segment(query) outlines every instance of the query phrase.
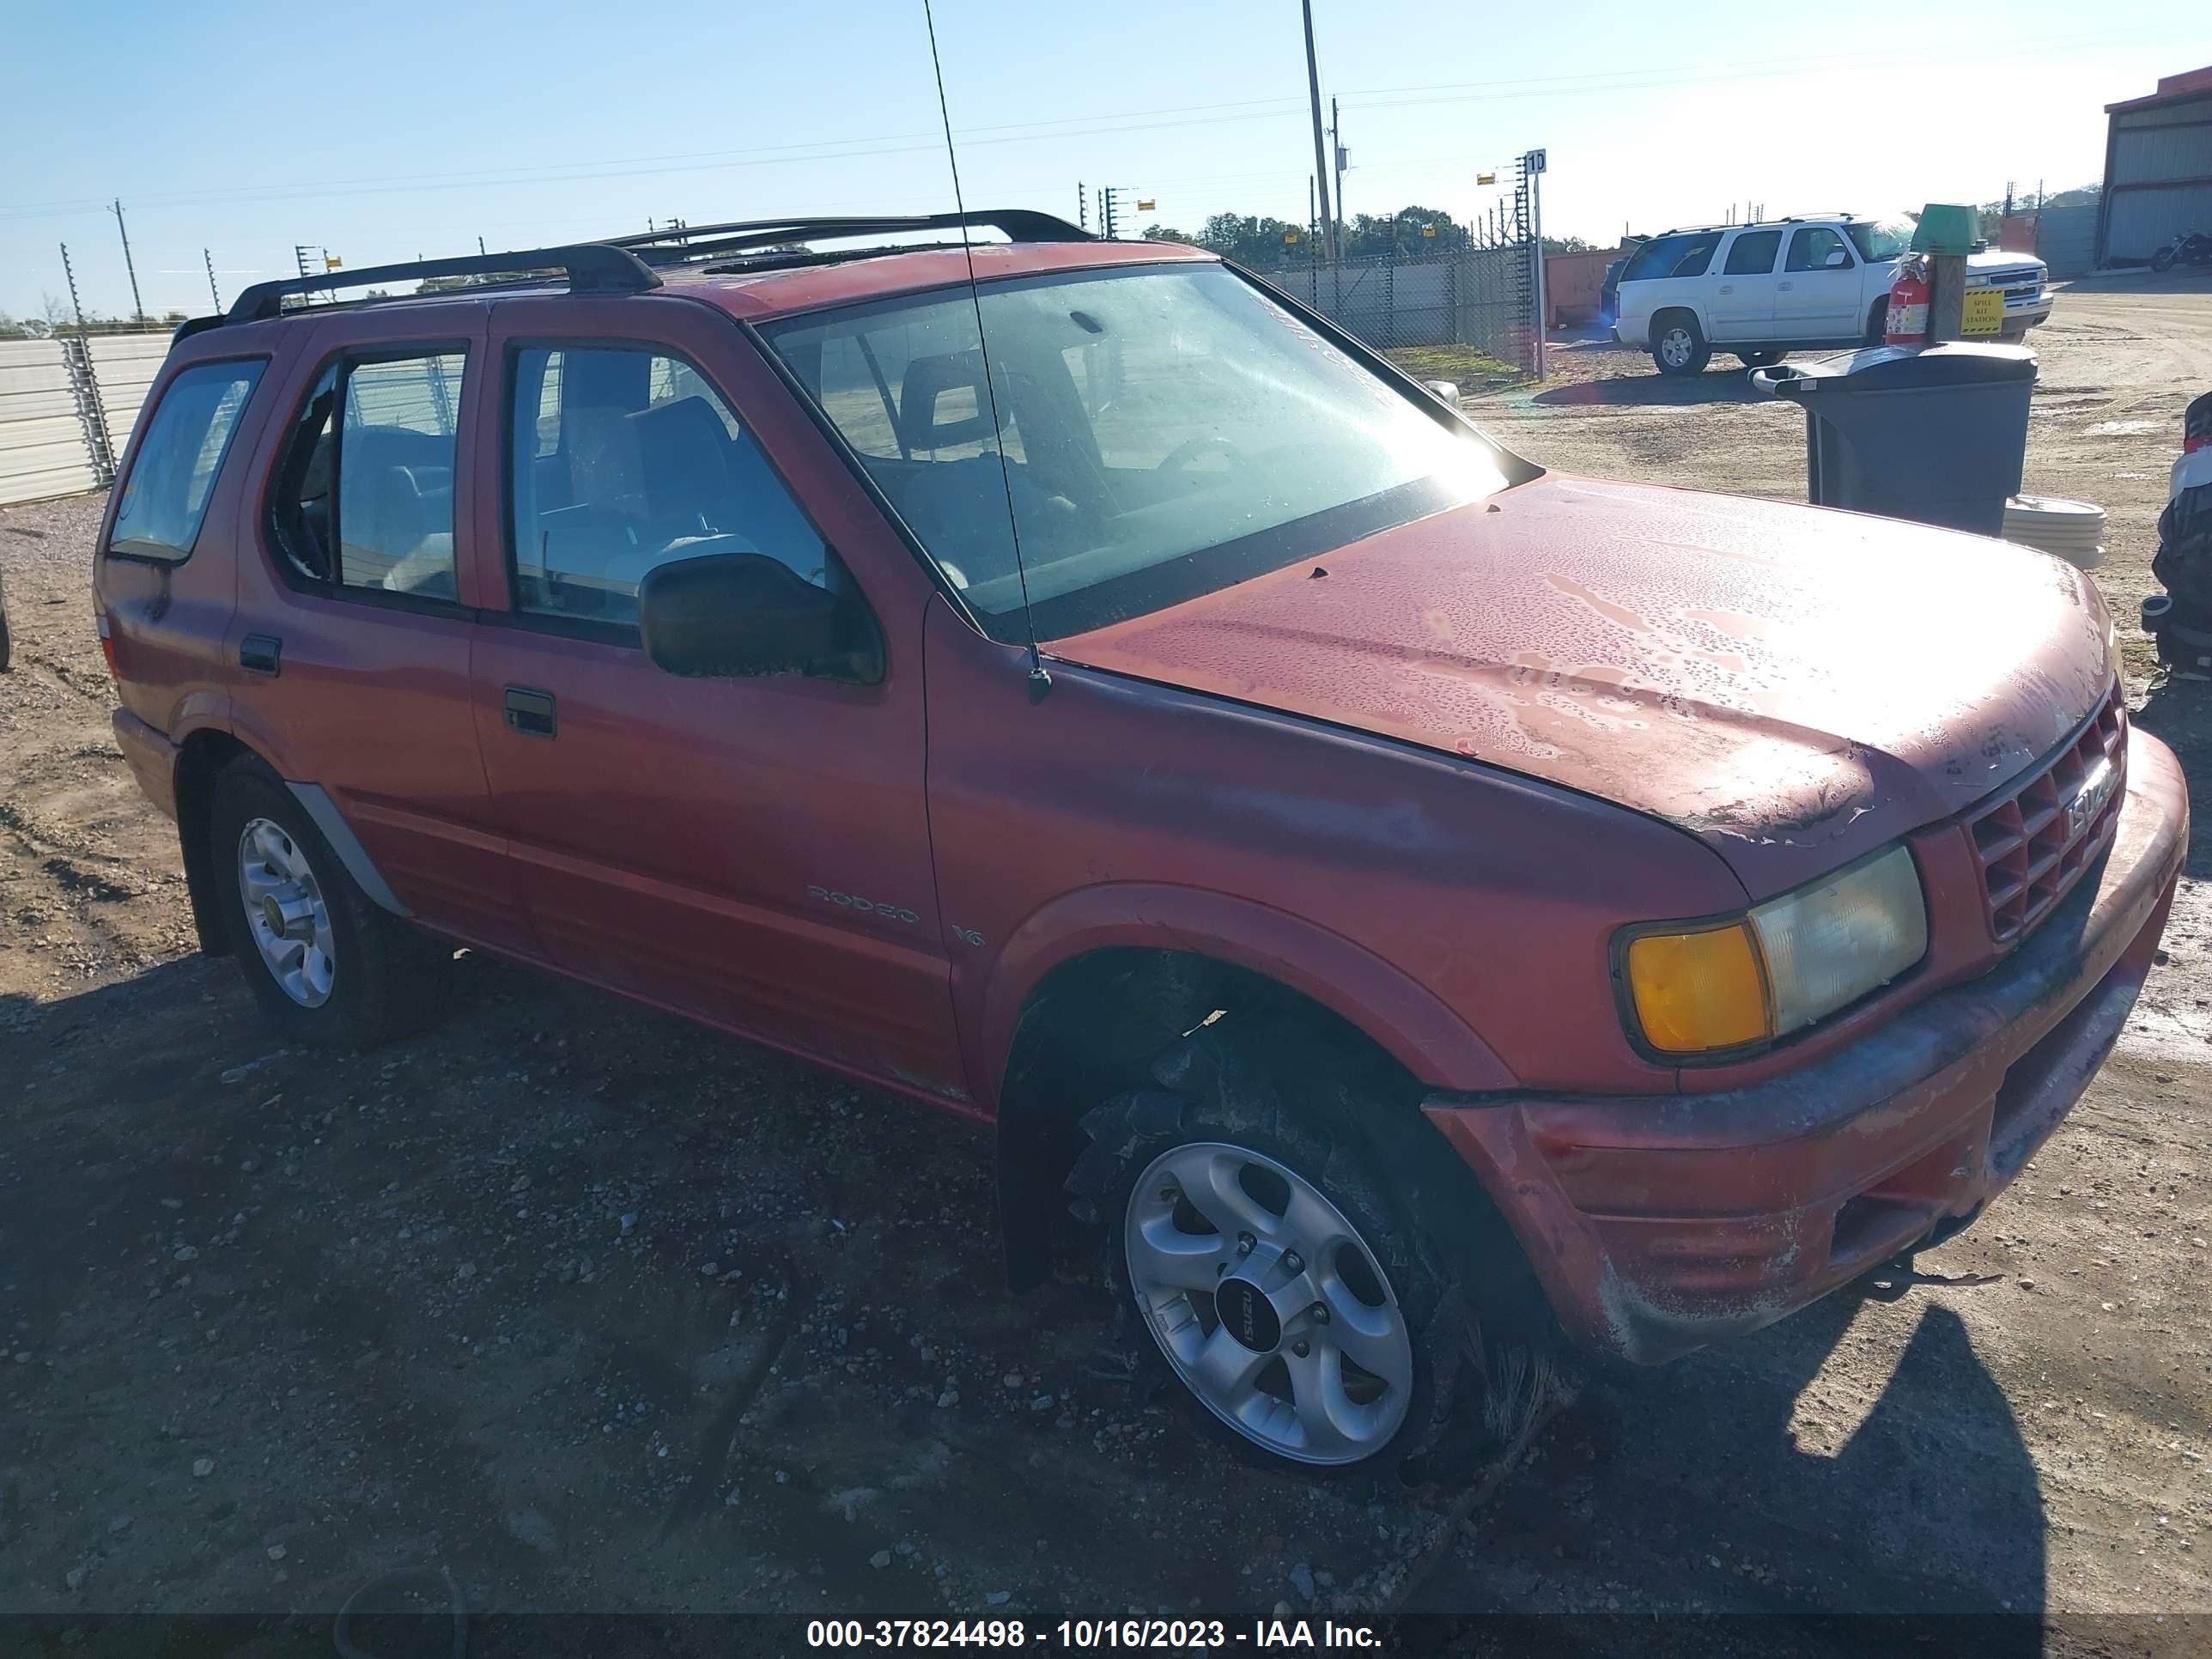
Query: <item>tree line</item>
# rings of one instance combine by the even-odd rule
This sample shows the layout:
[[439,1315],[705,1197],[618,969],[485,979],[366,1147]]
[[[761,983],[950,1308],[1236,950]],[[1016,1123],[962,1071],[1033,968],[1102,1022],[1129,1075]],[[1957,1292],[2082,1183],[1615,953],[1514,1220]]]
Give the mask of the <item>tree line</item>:
[[[1145,240],[1178,242],[1203,248],[1250,268],[1265,270],[1306,263],[1322,256],[1310,228],[1272,216],[1220,213],[1209,216],[1196,234],[1161,223],[1148,224],[1140,234]],[[1411,204],[1387,216],[1358,214],[1343,226],[1341,240],[1346,259],[1412,258],[1461,252],[1479,242],[1479,228],[1460,223],[1447,211]],[[1592,245],[1580,237],[1546,238],[1546,251],[1555,253],[1587,251]]]

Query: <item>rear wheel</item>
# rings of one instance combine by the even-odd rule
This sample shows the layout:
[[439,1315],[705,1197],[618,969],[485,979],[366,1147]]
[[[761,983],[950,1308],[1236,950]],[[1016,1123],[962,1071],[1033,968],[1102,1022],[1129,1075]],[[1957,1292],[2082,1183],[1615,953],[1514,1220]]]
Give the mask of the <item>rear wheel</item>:
[[424,934],[368,901],[289,789],[259,761],[244,758],[229,765],[216,780],[208,823],[211,866],[222,884],[233,948],[249,987],[270,1023],[289,1041],[318,1047],[351,1048],[372,1045],[418,1024],[428,1012],[439,952]]
[[2175,263],[2176,254],[2173,247],[2169,246],[2157,249],[2151,257],[2150,266],[2154,272],[2163,273],[2171,270]]
[[1687,376],[1701,374],[1708,364],[1712,351],[1693,315],[1686,312],[1675,311],[1663,313],[1655,320],[1652,328],[1652,356],[1662,374]]

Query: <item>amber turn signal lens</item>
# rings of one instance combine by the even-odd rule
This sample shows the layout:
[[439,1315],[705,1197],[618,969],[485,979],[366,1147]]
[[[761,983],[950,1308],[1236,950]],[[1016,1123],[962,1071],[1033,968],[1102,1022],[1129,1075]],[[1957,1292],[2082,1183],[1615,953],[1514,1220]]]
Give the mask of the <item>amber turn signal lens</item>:
[[1736,923],[1697,932],[1647,933],[1632,939],[1626,952],[1626,970],[1639,1026],[1647,1042],[1657,1050],[1684,1054],[1733,1048],[1765,1039],[1771,1032],[1769,998],[1757,947],[1747,925]]

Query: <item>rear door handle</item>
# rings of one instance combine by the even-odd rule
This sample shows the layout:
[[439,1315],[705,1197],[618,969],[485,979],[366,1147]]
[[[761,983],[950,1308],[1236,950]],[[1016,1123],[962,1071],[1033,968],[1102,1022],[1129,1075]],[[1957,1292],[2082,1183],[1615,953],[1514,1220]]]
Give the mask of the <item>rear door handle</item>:
[[556,735],[557,727],[556,700],[551,694],[512,684],[504,690],[504,722],[509,729],[521,734],[550,738]]
[[240,640],[239,649],[239,665],[244,672],[275,678],[280,673],[281,639],[276,636],[257,634],[245,636]]
[[1778,289],[1781,291],[1790,291],[1795,287],[1792,283],[1785,281],[1778,283]]

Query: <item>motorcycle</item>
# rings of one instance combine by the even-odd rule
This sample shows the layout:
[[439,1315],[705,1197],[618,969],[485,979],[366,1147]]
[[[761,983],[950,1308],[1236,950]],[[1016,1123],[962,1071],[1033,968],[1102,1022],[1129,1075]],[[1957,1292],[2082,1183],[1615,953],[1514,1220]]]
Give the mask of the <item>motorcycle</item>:
[[2152,270],[2161,273],[2170,270],[2178,264],[2195,265],[2212,264],[2212,235],[2200,231],[2185,231],[2179,234],[2168,244],[2153,253],[2150,262]]

